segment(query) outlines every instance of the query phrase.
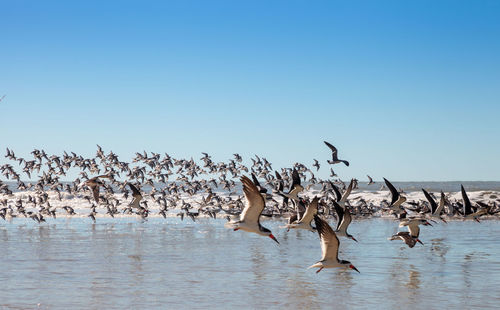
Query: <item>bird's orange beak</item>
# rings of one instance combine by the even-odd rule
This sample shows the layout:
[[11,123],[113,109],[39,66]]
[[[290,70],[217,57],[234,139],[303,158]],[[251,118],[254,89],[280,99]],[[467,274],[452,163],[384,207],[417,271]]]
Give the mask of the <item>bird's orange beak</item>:
[[351,235],[351,239],[357,242],[359,242],[352,236]]
[[423,245],[424,245],[417,237],[416,241]]
[[278,240],[275,238],[273,234],[270,234],[269,237],[277,243],[279,244]]

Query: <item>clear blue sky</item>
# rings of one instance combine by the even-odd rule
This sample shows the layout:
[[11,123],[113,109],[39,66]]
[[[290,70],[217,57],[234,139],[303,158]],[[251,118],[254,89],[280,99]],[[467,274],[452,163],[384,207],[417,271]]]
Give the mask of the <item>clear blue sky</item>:
[[[0,105],[0,154],[8,147],[25,157],[34,148],[43,148],[49,153],[72,151],[88,156],[95,154],[96,144],[119,154],[121,160],[130,160],[135,151],[167,152],[175,157],[200,157],[200,152],[209,152],[216,161],[227,160],[235,151],[247,158],[254,154],[265,155],[278,169],[300,161],[311,166],[313,157],[323,163],[321,177],[329,175],[326,161],[330,153],[322,141],[327,140],[338,147],[340,157],[351,161],[351,167],[334,166],[343,180],[351,177],[400,180],[500,180],[500,1],[433,1],[1,1],[0,95],[7,95]],[[6,162],[2,154],[0,164]]]

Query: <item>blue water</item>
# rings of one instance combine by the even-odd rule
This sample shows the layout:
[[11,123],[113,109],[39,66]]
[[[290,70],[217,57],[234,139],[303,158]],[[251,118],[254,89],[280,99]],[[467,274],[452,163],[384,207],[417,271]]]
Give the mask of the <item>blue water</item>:
[[278,245],[270,239],[253,234],[225,229],[223,220],[200,219],[195,223],[174,218],[163,219],[153,218],[144,223],[134,219],[99,219],[95,225],[88,219],[53,219],[48,223],[39,225],[30,220],[16,218],[12,223],[2,222],[0,228],[0,244],[2,248],[2,267],[0,271],[0,309],[155,309],[178,308],[200,309],[215,308],[288,308],[329,309],[334,308],[379,309],[437,309],[491,309],[500,307],[500,251],[497,240],[500,233],[500,221],[455,221],[422,228],[420,239],[425,243],[411,249],[399,241],[388,241],[387,237],[397,231],[398,223],[392,220],[376,218],[353,222],[349,230],[360,242],[340,238],[340,258],[350,260],[362,273],[327,268],[317,274],[308,267],[321,258],[321,251],[317,234],[306,231],[286,231],[278,227],[284,223],[277,221],[264,221],[263,225],[271,229],[282,244]]

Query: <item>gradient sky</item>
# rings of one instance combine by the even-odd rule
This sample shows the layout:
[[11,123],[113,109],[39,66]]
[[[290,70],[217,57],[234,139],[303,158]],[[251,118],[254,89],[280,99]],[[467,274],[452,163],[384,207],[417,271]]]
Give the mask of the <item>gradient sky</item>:
[[[350,167],[336,164],[335,169],[343,179],[355,177],[365,180],[368,173],[378,181],[383,177],[396,181],[500,180],[500,1],[184,1],[1,1],[0,96],[7,95],[0,103],[0,155],[9,147],[21,156],[27,156],[33,148],[43,148],[49,153],[61,154],[63,150],[94,156],[97,144],[120,155],[121,160],[130,161],[136,151],[166,152],[175,157],[201,157],[200,152],[209,152],[215,161],[228,160],[235,151],[247,158],[255,154],[263,155],[278,168],[301,162],[311,166],[314,157],[323,164],[320,177],[330,174],[326,162],[330,154],[322,141],[326,140],[337,146],[340,157],[350,161]],[[0,156],[0,165],[7,160]]]

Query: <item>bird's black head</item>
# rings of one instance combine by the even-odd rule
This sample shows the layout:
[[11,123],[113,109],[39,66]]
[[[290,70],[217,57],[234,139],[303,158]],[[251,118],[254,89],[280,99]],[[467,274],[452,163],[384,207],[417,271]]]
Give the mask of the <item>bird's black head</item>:
[[359,273],[360,273],[358,269],[353,265],[352,266],[351,262],[344,260],[340,260],[340,264],[347,266],[347,267],[356,271]]
[[262,234],[265,235],[266,235],[277,243],[279,244],[278,240],[275,238],[271,231],[271,230],[268,229],[260,225],[259,224],[259,229]]

